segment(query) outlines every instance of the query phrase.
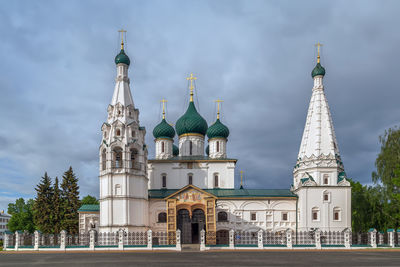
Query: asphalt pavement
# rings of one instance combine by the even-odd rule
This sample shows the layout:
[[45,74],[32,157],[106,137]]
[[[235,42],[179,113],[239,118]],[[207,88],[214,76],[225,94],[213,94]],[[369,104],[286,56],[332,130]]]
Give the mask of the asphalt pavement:
[[147,267],[156,266],[186,266],[190,267],[199,266],[204,266],[208,267],[215,266],[320,266],[400,266],[400,250],[393,251],[371,250],[366,250],[362,251],[255,251],[182,252],[140,252],[136,251],[124,252],[62,253],[48,253],[42,252],[30,253],[12,252],[14,253],[0,252],[0,266],[70,266],[74,267],[81,266],[143,266]]

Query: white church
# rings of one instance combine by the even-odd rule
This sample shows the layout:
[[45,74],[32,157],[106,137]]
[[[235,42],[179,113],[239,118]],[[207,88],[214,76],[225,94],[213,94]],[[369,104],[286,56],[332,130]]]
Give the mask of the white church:
[[[182,243],[200,243],[200,230],[205,229],[208,244],[223,244],[228,242],[228,231],[232,229],[250,231],[279,231],[289,229],[304,231],[318,229],[325,231],[340,231],[351,227],[351,187],[346,178],[324,89],[323,80],[325,70],[320,63],[319,48],[316,68],[312,70],[313,86],[303,136],[293,172],[293,186],[289,189],[251,189],[235,186],[234,179],[237,159],[230,158],[228,152],[229,128],[220,121],[219,107],[216,120],[209,125],[196,109],[193,99],[194,79],[193,75],[187,78],[190,84],[190,100],[185,113],[175,122],[175,130],[166,119],[164,107],[162,120],[154,129],[155,154],[153,159],[149,159],[145,139],[146,129],[139,123],[139,110],[135,107],[130,88],[130,81],[128,74],[130,60],[124,50],[124,44],[122,40],[121,50],[115,58],[117,70],[116,84],[111,102],[107,109],[107,120],[102,126],[102,139],[99,151],[100,165],[100,205],[83,205],[80,210],[79,228],[82,233],[94,228],[100,232],[113,232],[123,229],[128,232],[151,230],[168,232],[168,237],[174,240],[176,231],[180,229]],[[178,142],[174,144],[174,137],[178,136]]]

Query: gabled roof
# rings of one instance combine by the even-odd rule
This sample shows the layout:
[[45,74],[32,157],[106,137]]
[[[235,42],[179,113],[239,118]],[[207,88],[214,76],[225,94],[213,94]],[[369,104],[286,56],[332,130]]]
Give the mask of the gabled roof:
[[208,192],[197,187],[193,185],[188,185],[174,192],[166,197],[164,198],[167,199],[172,198],[180,193],[185,191],[190,188],[196,190],[209,196],[210,197],[215,198],[215,195],[211,194]]

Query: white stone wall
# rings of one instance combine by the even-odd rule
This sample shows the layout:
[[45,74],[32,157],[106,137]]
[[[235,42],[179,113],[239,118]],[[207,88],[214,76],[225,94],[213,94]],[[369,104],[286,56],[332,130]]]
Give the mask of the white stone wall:
[[[203,156],[205,153],[204,140],[204,136],[198,135],[186,135],[184,136],[180,136],[179,139],[179,156]],[[190,153],[190,142],[192,142],[192,153]]]
[[[155,140],[155,154],[156,152],[155,158],[158,159],[167,159],[172,157],[173,155],[173,140],[161,138]],[[162,150],[162,144],[164,144],[164,153]]]
[[[226,158],[227,156],[226,148],[227,144],[227,140],[223,138],[213,138],[208,141],[209,147],[209,157],[212,158]],[[219,150],[217,150],[217,141],[219,144]]]
[[[226,161],[216,162],[207,161],[190,163],[182,162],[159,162],[153,161],[148,164],[149,188],[152,189],[162,189],[162,175],[166,173],[167,179],[167,188],[174,189],[180,189],[188,184],[188,178],[189,174],[193,174],[193,185],[203,189],[209,189],[214,188],[214,175],[217,174],[219,178],[219,184],[218,188],[234,188],[234,183],[235,161],[225,162]],[[193,168],[187,168],[191,166]]]
[[80,234],[87,233],[92,229],[98,231],[99,229],[99,225],[100,219],[99,212],[79,212],[79,232]]

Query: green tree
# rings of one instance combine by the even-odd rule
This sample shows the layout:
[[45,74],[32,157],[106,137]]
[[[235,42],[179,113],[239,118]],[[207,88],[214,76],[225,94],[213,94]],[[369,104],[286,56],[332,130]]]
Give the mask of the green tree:
[[78,179],[74,173],[72,167],[70,167],[69,170],[64,173],[62,182],[61,186],[62,190],[61,194],[63,199],[62,204],[62,209],[63,219],[61,225],[62,228],[71,234],[78,234],[78,225],[79,219],[78,210],[80,206],[79,193]]
[[376,195],[381,195],[380,207],[385,219],[389,220],[384,223],[382,221],[382,227],[397,228],[400,226],[400,129],[396,128],[389,128],[379,139],[381,146],[381,150],[375,162],[376,171],[372,173],[372,179],[374,183],[378,185],[379,192],[374,192]]
[[351,181],[353,180],[349,179],[352,187],[352,232],[366,232],[371,226],[371,222],[369,214],[370,209],[370,204],[368,200],[368,187],[361,184],[362,183]]
[[8,229],[13,232],[20,230],[28,230],[31,234],[35,230],[35,226],[33,220],[33,212],[34,200],[30,199],[25,203],[25,200],[22,198],[18,198],[15,203],[8,203],[8,213],[12,216],[8,224]]
[[58,178],[56,176],[53,188],[52,205],[52,219],[53,229],[54,233],[58,233],[62,230],[61,227],[63,217],[62,210],[62,204],[61,191],[59,187],[59,183]]
[[89,195],[85,196],[81,201],[81,205],[88,204],[99,204],[99,202],[96,198],[96,197]]
[[47,175],[46,171],[40,182],[35,189],[37,193],[35,200],[34,213],[34,221],[37,229],[44,233],[52,233],[54,230],[52,217],[53,209],[53,190],[50,177]]

